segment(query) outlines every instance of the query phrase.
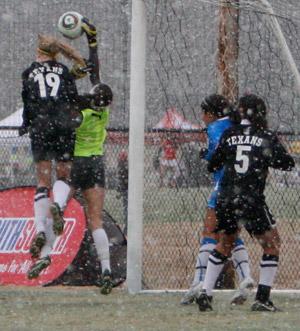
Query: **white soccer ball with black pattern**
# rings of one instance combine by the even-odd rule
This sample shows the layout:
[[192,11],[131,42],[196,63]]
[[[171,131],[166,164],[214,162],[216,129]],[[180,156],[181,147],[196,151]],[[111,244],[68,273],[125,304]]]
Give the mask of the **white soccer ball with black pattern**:
[[81,36],[83,32],[82,27],[82,20],[83,16],[77,12],[69,11],[71,12],[67,12],[62,15],[61,16],[58,21],[58,29],[61,34],[67,38],[71,39],[75,39],[80,37]]

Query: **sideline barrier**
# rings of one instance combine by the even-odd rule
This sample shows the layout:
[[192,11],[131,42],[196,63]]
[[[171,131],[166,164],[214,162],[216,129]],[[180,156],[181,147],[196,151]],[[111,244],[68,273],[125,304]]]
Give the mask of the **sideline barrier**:
[[52,262],[50,266],[42,272],[38,279],[28,280],[26,274],[33,262],[32,261],[29,251],[31,241],[36,233],[34,225],[33,200],[35,191],[35,187],[19,187],[0,191],[0,284],[29,285],[27,286],[43,285],[52,281],[59,277],[73,261],[78,252],[85,233],[86,223],[84,212],[82,206],[75,199],[71,199],[65,211],[65,218],[66,222],[63,234],[56,239],[51,257]]

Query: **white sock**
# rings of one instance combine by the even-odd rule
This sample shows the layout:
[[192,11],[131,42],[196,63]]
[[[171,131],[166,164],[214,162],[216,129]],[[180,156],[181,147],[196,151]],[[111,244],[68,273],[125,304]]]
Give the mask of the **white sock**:
[[92,233],[93,238],[97,253],[101,263],[102,272],[107,269],[111,271],[110,263],[109,242],[107,235],[104,229],[103,228],[99,228],[95,230]]
[[239,282],[243,281],[246,278],[251,278],[249,263],[249,258],[248,253],[244,245],[245,244],[241,244],[237,246],[232,250],[232,259],[234,267],[238,275],[239,281]]
[[43,258],[51,254],[53,247],[53,245],[56,239],[56,236],[53,231],[53,221],[51,218],[47,218],[47,219],[45,226],[46,244],[42,247],[40,257]]
[[53,198],[54,202],[58,203],[59,207],[60,205],[61,210],[64,210],[65,206],[66,206],[69,194],[71,189],[69,185],[63,181],[61,180],[56,180],[53,186]]
[[48,193],[48,189],[43,187],[41,187],[37,189],[37,190],[34,197],[34,220],[37,233],[41,232],[45,232],[45,225],[46,221],[49,211],[49,202],[50,204]]
[[222,270],[227,259],[224,255],[220,253],[215,250],[213,250],[209,257],[208,262],[206,274],[204,281],[203,288],[206,292],[208,296],[211,296],[216,282],[218,277]]
[[199,254],[198,254],[195,268],[195,272],[194,279],[192,285],[193,286],[197,285],[199,282],[204,281],[205,276],[207,268],[208,260],[209,256],[213,250],[216,246],[216,243],[203,243],[200,247]]
[[261,285],[265,285],[271,287],[272,287],[276,274],[278,267],[278,263],[279,259],[278,256],[264,254],[260,263],[260,271],[259,284]]

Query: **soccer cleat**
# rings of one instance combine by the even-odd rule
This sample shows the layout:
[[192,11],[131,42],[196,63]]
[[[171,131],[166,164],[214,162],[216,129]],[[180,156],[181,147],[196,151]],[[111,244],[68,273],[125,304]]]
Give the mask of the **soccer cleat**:
[[27,274],[28,279],[33,279],[38,277],[42,271],[46,268],[51,264],[51,260],[49,256],[46,256],[46,257],[39,259],[30,269]]
[[240,284],[239,289],[236,291],[231,300],[231,304],[234,305],[242,305],[246,301],[252,290],[254,286],[254,282],[252,278],[248,277],[250,278],[245,278]]
[[196,298],[196,302],[198,305],[200,311],[208,311],[208,310],[212,311],[213,309],[211,304],[212,302],[212,296],[208,296],[205,290],[203,290],[198,298]]
[[102,275],[102,278],[100,284],[101,289],[100,290],[101,294],[106,295],[110,293],[111,293],[113,286],[112,276],[110,271],[106,269]]
[[199,282],[199,283],[193,286],[187,291],[183,297],[180,302],[181,305],[188,305],[192,304],[201,293],[202,288],[203,286],[203,282]]
[[45,245],[46,241],[46,236],[44,232],[40,232],[38,233],[37,233],[31,244],[30,249],[31,250],[29,250],[32,257],[33,258],[38,258],[40,254],[42,247]]
[[65,222],[63,218],[63,213],[60,208],[58,204],[54,202],[50,207],[50,212],[52,216],[53,220],[53,230],[54,234],[58,236],[62,234],[64,228],[64,224]]
[[281,311],[280,309],[274,306],[273,302],[269,300],[265,302],[264,302],[257,300],[252,304],[251,309],[253,311],[261,311],[272,312],[276,312]]

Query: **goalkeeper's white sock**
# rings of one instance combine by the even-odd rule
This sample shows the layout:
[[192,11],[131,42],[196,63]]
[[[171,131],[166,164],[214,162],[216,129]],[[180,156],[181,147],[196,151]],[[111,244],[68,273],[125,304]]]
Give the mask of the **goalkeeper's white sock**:
[[206,292],[208,296],[211,296],[217,280],[219,275],[221,272],[227,259],[227,257],[215,250],[213,250],[209,257],[208,262],[206,275],[204,281],[203,288]]
[[249,256],[243,241],[239,238],[235,241],[235,247],[232,251],[232,259],[234,267],[238,275],[239,281],[240,284],[245,278],[251,278],[250,268],[249,265]]
[[192,287],[200,283],[198,282],[203,282],[204,280],[207,268],[208,260],[209,256],[213,250],[216,246],[217,242],[216,240],[211,238],[206,237],[201,240],[199,253],[198,254],[195,269],[195,273],[194,278],[192,283]]
[[34,220],[37,233],[41,232],[45,232],[45,225],[46,221],[49,211],[49,202],[50,204],[49,195],[49,191],[47,187],[40,187],[36,189],[36,192],[34,198]]
[[96,249],[98,257],[101,263],[102,272],[107,269],[111,271],[110,263],[109,242],[107,235],[104,229],[100,228],[98,228],[92,232],[92,235]]
[[263,254],[262,259],[260,263],[260,270],[259,285],[265,285],[271,287],[273,285],[276,274],[278,267],[279,257],[274,255]]
[[53,186],[53,198],[54,202],[58,203],[59,206],[62,211],[63,211],[67,203],[67,202],[71,188],[70,187],[65,181],[58,179],[60,180],[56,180]]

